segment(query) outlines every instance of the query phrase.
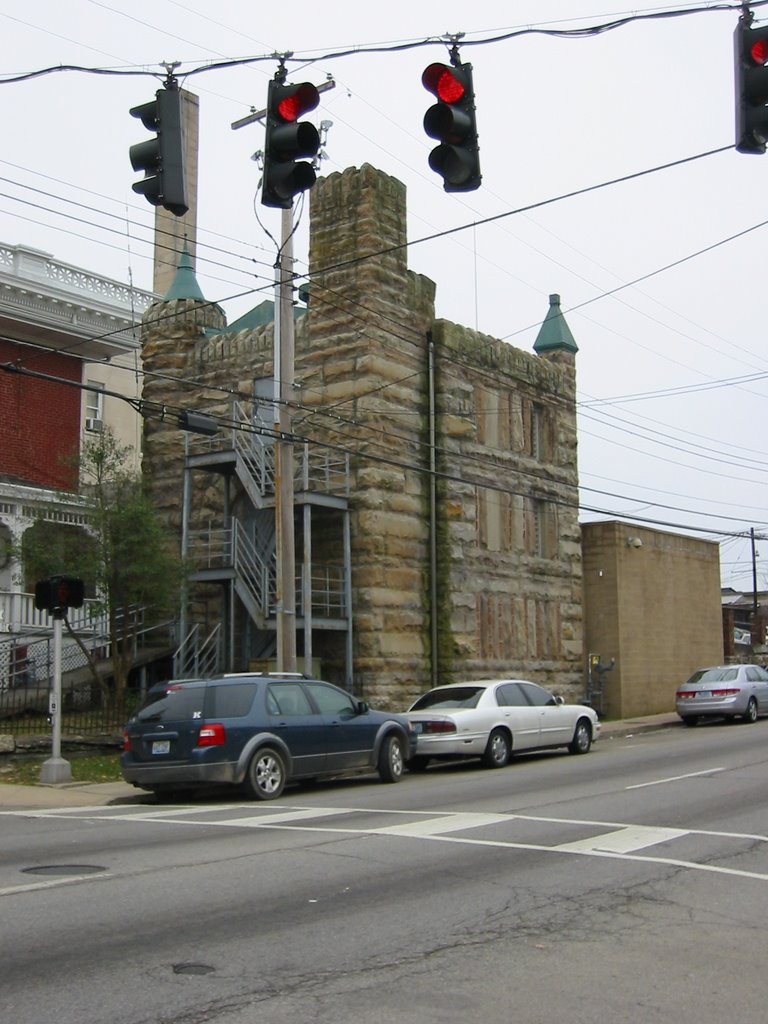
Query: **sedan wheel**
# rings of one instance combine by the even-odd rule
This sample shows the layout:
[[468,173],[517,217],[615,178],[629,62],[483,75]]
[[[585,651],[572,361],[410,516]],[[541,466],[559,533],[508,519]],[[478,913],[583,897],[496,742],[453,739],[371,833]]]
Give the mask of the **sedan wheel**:
[[577,723],[572,740],[568,748],[570,753],[577,755],[588,753],[591,747],[592,741],[591,729],[587,720],[582,718]]
[[501,729],[494,729],[491,733],[489,737],[485,752],[482,757],[482,763],[485,768],[500,768],[506,766],[511,757],[511,742],[507,733]]
[[391,734],[384,739],[379,755],[377,768],[381,781],[388,783],[397,783],[402,777],[405,765],[403,741],[398,735]]
[[275,748],[263,747],[258,750],[250,761],[243,785],[247,794],[253,798],[263,800],[268,800],[277,798],[282,794],[286,780],[286,768],[282,757]]
[[743,716],[743,721],[746,723],[753,723],[757,721],[758,715],[758,709],[757,702],[753,696],[749,701],[745,712]]

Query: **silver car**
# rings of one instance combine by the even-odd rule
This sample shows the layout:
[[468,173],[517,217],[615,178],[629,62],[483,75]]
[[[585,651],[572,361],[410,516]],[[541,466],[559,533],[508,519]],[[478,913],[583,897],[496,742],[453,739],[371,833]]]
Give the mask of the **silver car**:
[[502,768],[515,752],[553,747],[566,747],[573,754],[586,754],[599,735],[600,725],[594,709],[581,705],[566,705],[562,699],[528,680],[504,679],[455,683],[432,689],[420,697],[405,714],[418,738],[416,753],[407,764],[412,771],[423,770],[432,759],[480,758],[485,767]]
[[755,722],[760,714],[768,714],[768,671],[760,666],[743,664],[707,668],[696,671],[676,693],[676,710],[685,725],[692,726],[705,717],[740,717],[746,722]]

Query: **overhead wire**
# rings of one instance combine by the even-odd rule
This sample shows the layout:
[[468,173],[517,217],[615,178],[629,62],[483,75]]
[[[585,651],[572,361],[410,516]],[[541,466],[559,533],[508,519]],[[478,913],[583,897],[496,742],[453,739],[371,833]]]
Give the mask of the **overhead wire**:
[[[705,10],[709,10],[716,9],[711,6],[710,7],[689,10],[681,13],[694,13],[697,9],[700,13]],[[717,8],[721,10],[724,9],[733,10],[735,9],[734,5],[726,5],[718,5]],[[512,38],[513,35],[520,34],[525,34],[523,33],[512,33],[510,34],[505,34],[504,36],[500,36],[499,39],[504,38]],[[604,27],[604,30],[608,30],[608,29],[613,27],[617,27],[620,22],[616,22],[616,23],[609,26]],[[620,23],[625,23],[632,20],[638,20],[634,18],[626,19]],[[590,30],[590,34],[594,34],[594,30]],[[544,33],[547,34],[560,34],[558,33]],[[569,33],[571,34],[575,34],[577,35],[582,33]],[[762,6],[760,4],[752,6]],[[439,236],[432,236],[435,237],[441,237]],[[731,148],[730,146],[725,148]]]

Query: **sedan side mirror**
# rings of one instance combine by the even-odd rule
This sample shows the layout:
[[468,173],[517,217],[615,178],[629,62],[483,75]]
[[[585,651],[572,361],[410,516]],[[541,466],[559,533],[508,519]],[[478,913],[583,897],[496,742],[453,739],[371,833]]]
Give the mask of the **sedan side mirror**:
[[366,713],[370,710],[367,702],[361,700],[357,702],[357,713],[361,715]]

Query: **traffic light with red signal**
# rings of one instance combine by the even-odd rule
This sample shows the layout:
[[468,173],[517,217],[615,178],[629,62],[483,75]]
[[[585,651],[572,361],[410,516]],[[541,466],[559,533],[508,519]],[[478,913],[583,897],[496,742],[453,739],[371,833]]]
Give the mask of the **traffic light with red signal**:
[[429,166],[442,176],[444,190],[448,192],[473,191],[480,187],[481,179],[472,74],[472,67],[470,63],[449,65],[434,63],[427,67],[422,76],[423,86],[435,95],[437,101],[427,112],[424,118],[424,128],[428,136],[439,141],[439,145],[432,150],[429,157]]
[[145,177],[132,185],[134,191],[144,196],[153,206],[161,206],[178,216],[183,216],[189,209],[186,194],[181,93],[176,86],[166,87],[157,91],[155,100],[130,109],[130,114],[140,119],[145,127],[156,133],[156,137],[130,147],[129,155],[134,171],[145,171]]
[[740,18],[734,34],[736,126],[736,149],[743,153],[765,154],[768,140],[768,51],[768,25],[756,28],[751,27],[751,13],[748,19]]
[[320,148],[320,136],[312,122],[298,120],[302,115],[318,107],[319,93],[315,86],[307,82],[296,85],[287,85],[276,79],[269,81],[267,105],[262,194],[262,203],[267,206],[290,210],[294,196],[312,187],[317,179],[313,164],[304,159],[316,156]]

